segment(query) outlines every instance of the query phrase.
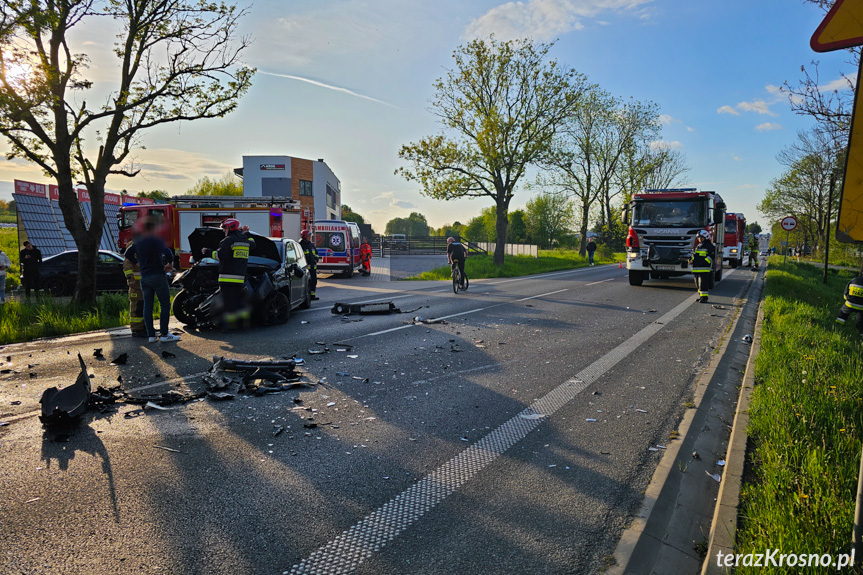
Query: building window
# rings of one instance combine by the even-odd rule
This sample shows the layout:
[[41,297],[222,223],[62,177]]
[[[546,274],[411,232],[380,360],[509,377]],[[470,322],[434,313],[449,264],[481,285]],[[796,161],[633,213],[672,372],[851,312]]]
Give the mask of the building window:
[[326,184],[327,198],[327,207],[334,209],[338,206],[339,199],[338,197],[338,193],[329,183]]
[[299,190],[300,196],[313,196],[312,185],[312,181],[304,180],[299,180]]

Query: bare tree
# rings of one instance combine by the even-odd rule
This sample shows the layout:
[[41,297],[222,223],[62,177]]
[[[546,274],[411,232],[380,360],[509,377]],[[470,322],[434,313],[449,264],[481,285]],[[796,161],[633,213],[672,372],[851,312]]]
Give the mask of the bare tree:
[[[130,160],[145,130],[170,122],[221,117],[237,108],[239,98],[249,89],[254,70],[242,65],[239,57],[250,41],[236,36],[237,24],[245,12],[230,4],[200,0],[5,0],[0,3],[0,132],[12,146],[7,158],[21,157],[38,165],[57,182],[63,218],[79,250],[79,270],[75,298],[82,304],[95,300],[96,258],[104,224],[104,194],[107,177],[114,175],[133,177],[140,172]],[[89,57],[75,52],[71,37],[92,22],[112,17],[119,30],[113,51],[118,59],[116,85],[101,105],[91,106],[94,83],[86,78]],[[85,183],[92,203],[92,219],[88,227],[80,210],[75,189],[78,181]]]
[[644,166],[644,189],[665,189],[679,187],[685,185],[684,175],[690,171],[685,155],[680,151],[661,143],[654,143],[646,155]]

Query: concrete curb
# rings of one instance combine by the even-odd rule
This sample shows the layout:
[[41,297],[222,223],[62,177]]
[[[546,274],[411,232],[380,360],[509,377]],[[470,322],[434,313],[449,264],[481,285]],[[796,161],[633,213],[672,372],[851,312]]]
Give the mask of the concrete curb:
[[[700,562],[691,556],[673,564],[664,564],[661,569],[654,570],[633,559],[638,553],[637,549],[652,541],[652,545],[666,545],[665,538],[656,533],[652,533],[649,524],[654,513],[668,513],[667,509],[656,510],[660,507],[667,507],[667,500],[663,503],[663,492],[680,458],[680,452],[684,444],[689,444],[702,433],[700,426],[693,428],[693,424],[703,411],[712,408],[703,401],[710,385],[719,376],[716,371],[728,352],[728,348],[739,322],[746,317],[743,308],[757,295],[760,301],[761,293],[757,275],[735,298],[743,301],[729,326],[718,350],[696,382],[693,400],[695,408],[686,411],[678,428],[680,438],[670,443],[658,465],[646,490],[642,505],[629,527],[625,529],[614,552],[614,563],[603,572],[609,575],[622,575],[626,573],[694,573],[700,570]],[[717,380],[715,385],[722,386],[721,382]],[[733,375],[726,373],[726,379]]]
[[760,348],[762,326],[764,314],[762,297],[764,283],[762,280],[759,307],[750,354],[741,388],[726,458],[726,467],[723,477],[711,526],[707,556],[701,571],[702,575],[719,575],[731,572],[731,568],[720,567],[717,562],[711,560],[720,552],[724,554],[733,553],[735,548],[741,487],[748,443],[749,408],[755,381],[755,365]]

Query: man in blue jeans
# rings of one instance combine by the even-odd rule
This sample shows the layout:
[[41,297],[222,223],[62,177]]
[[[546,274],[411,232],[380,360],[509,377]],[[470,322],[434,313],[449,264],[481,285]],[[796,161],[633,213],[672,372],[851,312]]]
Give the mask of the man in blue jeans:
[[[169,331],[170,309],[170,293],[166,273],[172,270],[173,255],[156,233],[156,224],[153,220],[144,221],[141,237],[130,246],[124,256],[134,264],[138,264],[140,268],[141,278],[140,282],[143,293],[144,306],[143,313],[146,332],[150,343],[163,342],[175,342],[180,340],[179,336],[172,335]],[[154,328],[153,315],[155,297],[158,297],[160,304],[160,325],[161,337],[157,336]]]

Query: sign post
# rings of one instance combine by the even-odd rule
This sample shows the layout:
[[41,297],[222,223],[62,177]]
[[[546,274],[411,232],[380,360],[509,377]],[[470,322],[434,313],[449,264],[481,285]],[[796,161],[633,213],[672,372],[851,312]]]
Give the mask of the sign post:
[[783,266],[787,260],[788,245],[789,246],[790,231],[794,230],[798,224],[798,220],[793,216],[787,216],[781,220],[780,224],[783,229],[786,230],[786,246],[784,251]]

